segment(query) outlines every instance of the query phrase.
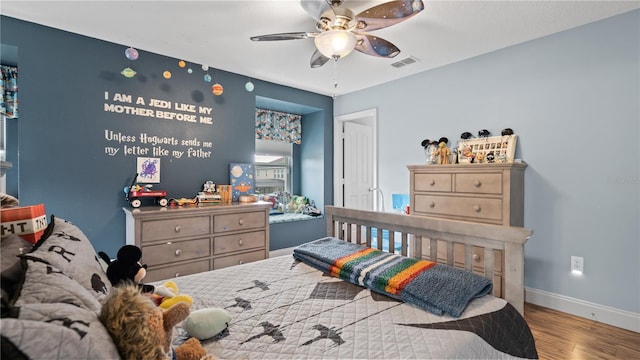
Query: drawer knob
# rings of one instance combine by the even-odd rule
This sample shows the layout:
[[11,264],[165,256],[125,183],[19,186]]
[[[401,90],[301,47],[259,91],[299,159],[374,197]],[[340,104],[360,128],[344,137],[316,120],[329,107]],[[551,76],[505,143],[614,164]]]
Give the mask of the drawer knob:
[[433,179],[431,179],[429,183],[429,185],[433,186],[434,184],[435,186],[435,180]]
[[473,209],[474,209],[475,212],[479,212],[481,211],[481,207],[478,205],[474,205]]
[[475,187],[479,187],[481,186],[481,182],[478,180],[474,180],[473,184]]
[[180,273],[178,272],[176,272],[174,276],[175,278],[176,276],[176,278],[180,276]]
[[180,225],[176,225],[178,226],[175,226],[174,230],[177,234],[178,233],[182,230],[181,229]]
[[435,206],[435,202],[430,202],[429,205],[430,208],[434,208]]
[[243,241],[244,240],[240,239],[239,238],[238,243],[241,247],[243,245]]
[[245,222],[243,218],[240,218],[238,223],[240,224],[238,225],[244,225]]
[[176,251],[175,249],[175,256],[180,256],[182,252],[182,251],[181,249],[177,249]]
[[238,265],[239,263],[240,265],[244,263],[242,259],[238,261]]

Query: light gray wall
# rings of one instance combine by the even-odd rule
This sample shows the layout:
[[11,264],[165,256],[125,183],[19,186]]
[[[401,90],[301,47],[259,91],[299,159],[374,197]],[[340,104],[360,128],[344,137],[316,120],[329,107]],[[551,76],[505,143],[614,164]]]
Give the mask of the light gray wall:
[[[526,161],[525,226],[535,231],[525,250],[525,286],[626,311],[640,312],[640,152],[639,148],[640,70],[640,10],[622,15],[426,72],[369,89],[338,97],[334,105],[335,116],[372,108],[378,108],[380,186],[385,194],[408,193],[409,179],[406,164],[423,164],[424,154],[420,141],[447,136],[453,143],[464,130],[476,134],[481,129],[488,129],[495,135],[508,126],[519,136],[516,157]],[[584,274],[580,277],[570,274],[570,259],[572,255],[584,257]]]

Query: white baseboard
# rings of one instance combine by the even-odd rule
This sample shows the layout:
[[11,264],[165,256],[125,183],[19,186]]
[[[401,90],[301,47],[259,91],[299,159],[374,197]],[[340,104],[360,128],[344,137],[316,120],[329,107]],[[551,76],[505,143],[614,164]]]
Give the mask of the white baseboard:
[[607,324],[640,333],[640,314],[609,307],[573,298],[536,289],[525,287],[525,301],[529,303],[545,307]]

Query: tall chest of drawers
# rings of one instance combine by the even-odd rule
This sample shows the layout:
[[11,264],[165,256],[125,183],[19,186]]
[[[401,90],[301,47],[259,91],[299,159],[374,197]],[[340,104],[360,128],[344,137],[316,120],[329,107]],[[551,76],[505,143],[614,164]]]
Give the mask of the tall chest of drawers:
[[270,203],[229,204],[227,205],[176,208],[146,207],[137,209],[123,208],[126,220],[126,243],[140,247],[143,255],[141,262],[148,265],[145,281],[150,282],[221,268],[268,258],[269,250],[269,213]]
[[524,171],[526,167],[526,163],[503,163],[499,164],[466,164],[444,165],[410,165],[410,205],[412,214],[509,226],[523,226],[524,220]]
[[[524,172],[527,165],[523,163],[503,163],[496,164],[408,165],[410,173],[410,207],[412,215],[435,217],[508,226],[524,226]],[[494,260],[493,286],[500,293],[503,285],[502,270],[502,251],[488,252],[481,248],[471,246],[467,249],[460,243],[449,247],[438,245],[437,262],[467,269],[466,262],[470,260],[472,269],[475,273],[484,274],[486,256],[491,256]],[[423,248],[429,249],[431,243],[423,241]]]

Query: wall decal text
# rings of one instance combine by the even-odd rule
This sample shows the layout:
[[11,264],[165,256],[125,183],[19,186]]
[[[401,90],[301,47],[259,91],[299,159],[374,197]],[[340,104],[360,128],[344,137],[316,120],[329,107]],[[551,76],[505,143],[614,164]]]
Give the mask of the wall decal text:
[[145,117],[149,117],[164,120],[171,120],[210,125],[213,125],[212,107],[202,106],[154,98],[146,99],[141,96],[135,96],[116,92],[112,94],[105,90],[104,95],[104,111],[113,113]]

